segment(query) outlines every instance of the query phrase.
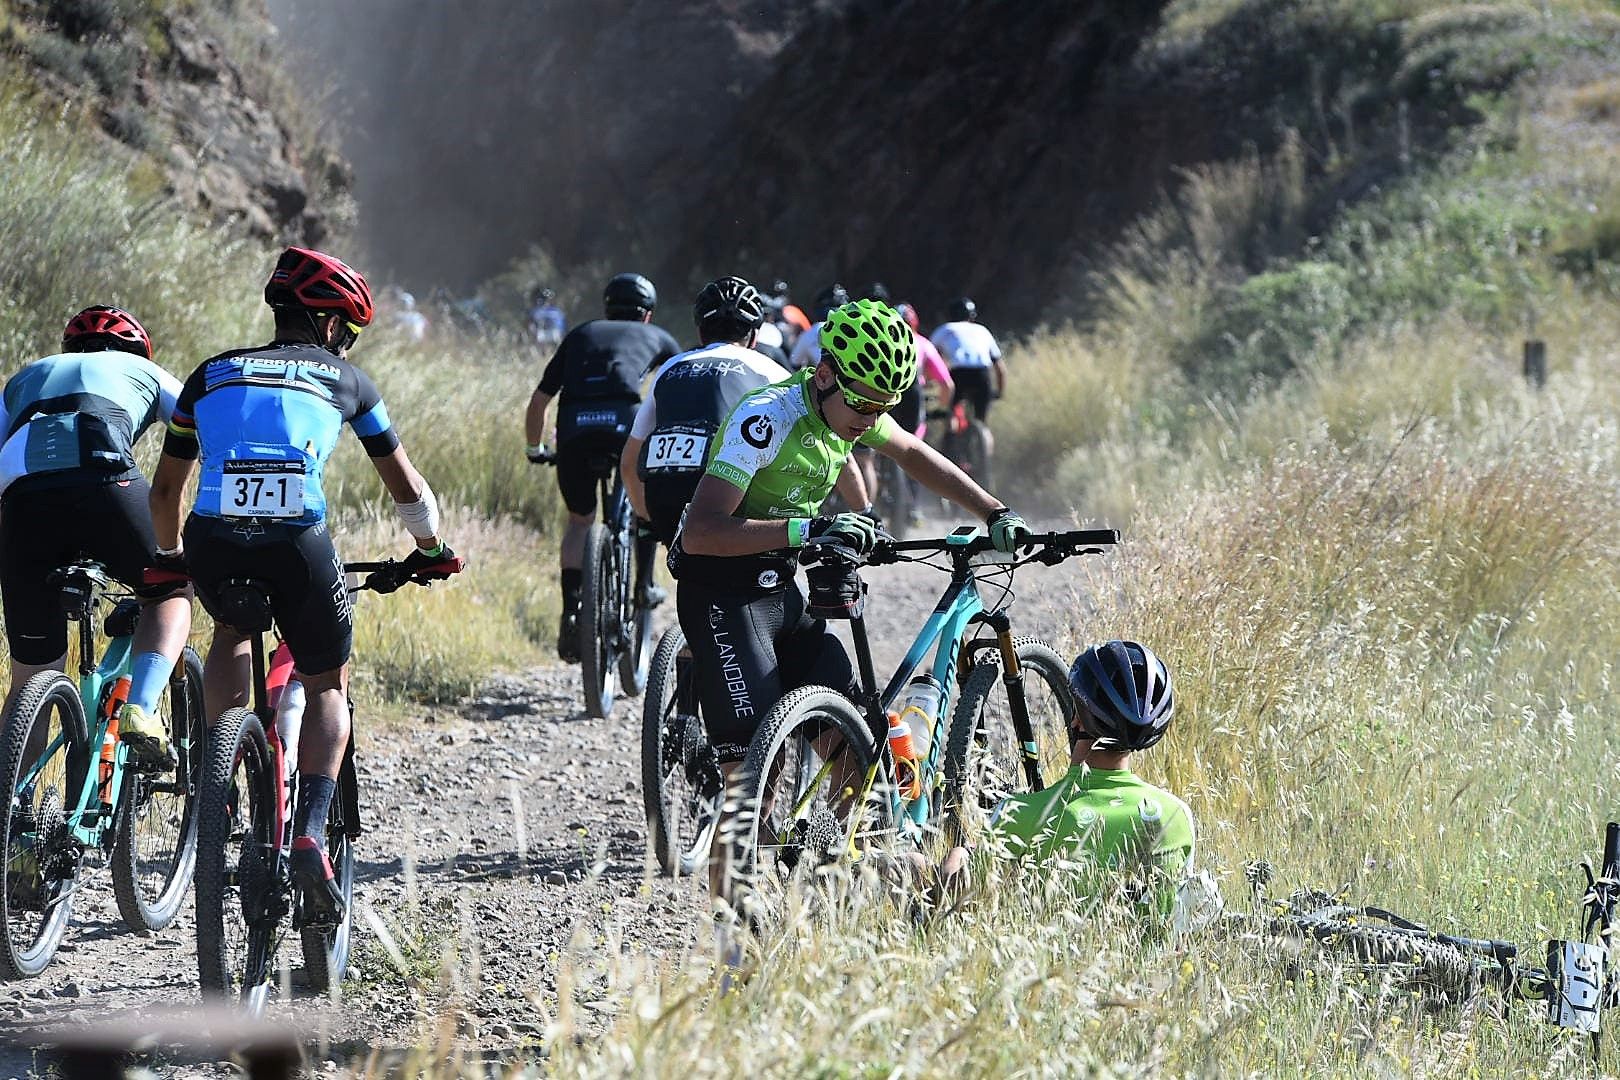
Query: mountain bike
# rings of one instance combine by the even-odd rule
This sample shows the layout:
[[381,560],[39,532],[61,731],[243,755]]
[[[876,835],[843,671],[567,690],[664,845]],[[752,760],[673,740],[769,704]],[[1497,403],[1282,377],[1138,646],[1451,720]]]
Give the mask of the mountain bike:
[[[816,865],[859,855],[862,845],[887,835],[917,846],[938,830],[947,810],[976,798],[975,786],[993,780],[1015,790],[1040,791],[1069,768],[1069,729],[1078,707],[1068,686],[1067,667],[1050,647],[1034,639],[1013,637],[1008,613],[1015,570],[1034,561],[1053,566],[1072,557],[1102,553],[1120,540],[1114,529],[1034,534],[1021,556],[999,553],[977,527],[965,526],[940,539],[881,541],[865,560],[839,545],[810,546],[800,555],[808,570],[810,612],[850,621],[862,697],[857,703],[827,686],[805,686],[787,693],[762,721],[727,798],[734,812],[722,826],[727,859],[726,890],[735,910],[745,911],[765,879],[789,876],[803,862]],[[867,590],[860,567],[904,561],[927,563],[949,573],[949,582],[911,647],[880,693],[863,616]],[[888,738],[888,714],[931,649],[935,652],[929,674],[940,689],[940,702],[912,783],[899,784]],[[996,774],[993,763],[1015,761],[1018,768]],[[1001,591],[987,604],[980,585]]]
[[643,790],[651,852],[665,876],[691,876],[705,863],[719,813],[723,786],[718,760],[701,718],[692,658],[687,654],[685,636],[677,623],[663,634],[654,654],[643,704],[642,764]]
[[[361,833],[351,704],[350,734],[327,819],[325,848],[345,903],[336,924],[309,916],[302,909],[289,869],[298,787],[296,718],[277,710],[294,687],[295,661],[284,643],[279,643],[267,663],[263,636],[273,628],[272,599],[266,584],[250,579],[229,579],[217,591],[224,622],[250,637],[253,707],[228,709],[210,728],[199,786],[201,818],[195,879],[200,985],[205,996],[237,999],[250,1012],[260,1012],[266,1004],[283,933],[289,923],[300,935],[307,985],[316,992],[329,993],[345,976],[351,948],[355,840]],[[408,582],[426,586],[443,575],[415,575],[400,561],[344,563],[345,574],[368,576],[348,591],[392,592]]]
[[[586,714],[599,719],[609,715],[619,689],[629,696],[639,695],[645,687],[651,661],[652,611],[648,595],[651,584],[651,566],[637,566],[634,515],[621,479],[617,473],[617,456],[603,453],[591,459],[590,468],[597,481],[601,519],[590,527],[585,540],[577,630]],[[549,455],[536,464],[555,464],[555,457]]]
[[985,422],[971,413],[963,402],[957,402],[948,413],[942,446],[942,453],[987,490],[992,487],[992,464],[991,441]]
[[1300,947],[1288,958],[1291,965],[1306,966],[1315,957],[1327,958],[1342,968],[1359,969],[1397,988],[1419,992],[1432,999],[1456,1004],[1489,987],[1501,992],[1506,1000],[1542,1001],[1547,1022],[1590,1036],[1594,1058],[1599,1054],[1602,1013],[1620,1006],[1620,971],[1613,962],[1611,942],[1616,931],[1616,908],[1620,903],[1620,823],[1610,822],[1606,828],[1599,868],[1583,860],[1585,883],[1579,906],[1581,932],[1578,939],[1546,941],[1544,968],[1520,963],[1518,945],[1510,941],[1474,938],[1436,931],[1378,906],[1345,904],[1340,898],[1312,889],[1297,890],[1285,900],[1273,900],[1265,894],[1273,869],[1263,861],[1251,862],[1244,870],[1252,892],[1252,912],[1224,915],[1224,929],[1258,940],[1280,940]]
[[[131,646],[142,605],[95,563],[81,561],[51,574],[68,618],[78,626],[78,682],[55,670],[30,677],[4,718],[0,746],[0,780],[9,796],[0,810],[0,837],[4,838],[0,908],[5,930],[0,936],[0,978],[17,979],[40,974],[52,960],[64,936],[87,852],[110,859],[116,903],[130,929],[149,932],[167,928],[176,917],[191,877],[197,829],[195,792],[204,725],[201,660],[188,646],[169,681],[165,705],[178,764],[173,773],[141,773],[127,767],[127,749],[117,740],[116,714],[128,695]],[[105,606],[106,653],[96,659],[97,621]]]

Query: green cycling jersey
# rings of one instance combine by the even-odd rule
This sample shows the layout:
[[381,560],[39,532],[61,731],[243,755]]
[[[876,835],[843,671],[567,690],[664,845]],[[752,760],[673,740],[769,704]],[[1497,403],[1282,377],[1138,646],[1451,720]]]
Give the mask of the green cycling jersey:
[[1176,796],[1143,781],[1128,769],[1097,769],[1074,764],[1060,781],[1040,792],[1012,795],[1003,800],[991,821],[992,830],[1005,839],[1011,852],[1043,860],[1058,854],[1088,858],[1103,869],[1147,876],[1166,913],[1174,903],[1175,885],[1191,867],[1194,853],[1194,826],[1188,806]]
[[[757,520],[815,516],[832,489],[842,467],[857,443],[841,438],[822,420],[811,397],[813,369],[807,369],[784,381],[770,385],[742,400],[728,415],[707,460],[706,471],[745,492],[735,516]],[[880,448],[900,429],[886,412],[859,439],[857,444]]]

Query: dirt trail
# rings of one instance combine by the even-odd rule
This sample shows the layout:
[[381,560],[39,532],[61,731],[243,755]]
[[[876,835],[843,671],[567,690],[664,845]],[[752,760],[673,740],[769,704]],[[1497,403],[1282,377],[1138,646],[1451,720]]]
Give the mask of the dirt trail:
[[[375,1048],[404,1048],[438,1039],[448,1029],[467,1050],[503,1056],[537,1045],[545,1022],[533,999],[554,1007],[558,961],[574,942],[586,960],[575,996],[589,1002],[589,953],[608,942],[674,959],[709,950],[706,899],[697,884],[658,878],[648,869],[639,766],[640,699],[621,699],[608,720],[591,720],[579,710],[577,670],[559,665],[494,678],[478,697],[454,709],[423,710],[408,724],[360,731],[361,796],[367,833],[358,841],[356,969],[339,1006],[298,996],[272,999],[269,1020],[296,1025],[314,1061],[349,1062]],[[127,932],[118,918],[105,868],[89,871],[63,951],[42,977],[0,986],[0,1077],[27,1075],[38,1066],[19,1041],[49,1025],[98,1024],[110,1016],[147,1017],[156,1009],[193,1008],[199,1000],[190,902],[172,929],[143,939]],[[923,566],[870,569],[869,627],[882,681],[922,623],[947,578]],[[1036,566],[1020,572],[1015,631],[1065,641],[1071,636],[1080,573],[1072,561],[1055,570]],[[202,1057],[174,1051],[155,1063],[159,1076],[222,1075]],[[386,928],[399,953],[391,959],[366,912]],[[296,939],[284,944],[282,955],[299,964]],[[440,959],[453,952],[452,978],[441,973]]]

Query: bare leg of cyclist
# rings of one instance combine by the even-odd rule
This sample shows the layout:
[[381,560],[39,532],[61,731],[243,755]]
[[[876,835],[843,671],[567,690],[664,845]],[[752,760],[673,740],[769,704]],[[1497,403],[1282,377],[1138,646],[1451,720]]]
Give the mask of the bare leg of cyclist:
[[557,640],[559,657],[567,661],[577,661],[577,635],[575,631],[579,599],[582,586],[582,567],[586,536],[595,518],[589,514],[577,514],[570,512],[560,547],[560,568],[562,607]]
[[350,720],[346,697],[348,666],[337,669],[315,674],[300,674],[307,702],[299,737],[299,794],[294,819],[294,837],[291,866],[304,900],[305,917],[318,921],[341,921],[343,900],[324,842],[328,814],[350,734]]
[[252,680],[250,644],[248,638],[216,621],[210,646],[204,664],[204,701],[206,718],[210,727],[228,709],[249,706]]
[[[11,661],[11,686],[5,701],[5,711],[8,716],[18,694],[30,678],[43,671],[64,671],[68,654],[64,654],[51,663],[38,666]],[[30,731],[29,744],[24,751],[24,760],[30,764],[38,760],[39,755],[43,753],[47,744],[48,724],[38,724]]]

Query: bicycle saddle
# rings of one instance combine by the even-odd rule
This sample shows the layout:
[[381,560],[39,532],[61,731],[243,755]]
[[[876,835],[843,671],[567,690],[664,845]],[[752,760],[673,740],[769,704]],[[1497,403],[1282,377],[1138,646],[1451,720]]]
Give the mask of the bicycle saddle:
[[218,611],[214,613],[219,620],[242,634],[263,633],[272,629],[273,617],[270,585],[262,580],[233,578],[225,581],[216,591]]
[[587,467],[592,476],[598,478],[610,478],[618,465],[619,459],[616,454],[599,453],[590,455],[587,459]]

